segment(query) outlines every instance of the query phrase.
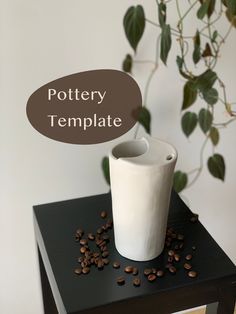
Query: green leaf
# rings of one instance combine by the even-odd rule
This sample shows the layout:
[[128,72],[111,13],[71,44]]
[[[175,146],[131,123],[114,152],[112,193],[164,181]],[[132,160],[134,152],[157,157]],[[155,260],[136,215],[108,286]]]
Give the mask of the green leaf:
[[187,185],[188,179],[187,174],[180,171],[176,171],[174,174],[173,184],[174,190],[178,193],[182,191]]
[[194,85],[191,81],[187,81],[184,87],[183,94],[183,99],[182,110],[184,110],[191,106],[196,100],[197,98],[197,90]]
[[213,71],[210,69],[207,70],[199,76],[195,78],[194,83],[195,87],[197,88],[203,93],[208,90],[211,89],[217,79],[217,74]]
[[104,157],[102,160],[102,168],[104,177],[108,185],[110,185],[110,174],[109,163],[109,159],[108,157]]
[[133,48],[135,52],[137,48],[137,46],[143,34],[145,27],[145,14],[142,6],[139,5],[135,7],[133,6],[128,9],[124,17],[123,23],[125,31],[126,36],[132,48]]
[[178,66],[179,70],[182,70],[184,61],[182,57],[178,56],[177,55],[176,62]]
[[123,71],[127,73],[131,73],[132,69],[133,61],[132,56],[129,54],[127,54],[123,62],[122,67]]
[[209,171],[213,176],[222,180],[223,181],[224,181],[225,175],[225,164],[223,156],[219,154],[214,154],[213,156],[209,157],[208,162],[208,167]]
[[198,118],[199,123],[201,128],[204,133],[205,133],[210,129],[213,119],[213,117],[210,111],[206,109],[202,108],[199,113]]
[[219,132],[217,128],[213,127],[211,127],[210,132],[210,138],[214,146],[216,146],[218,144],[219,140]]
[[210,3],[210,0],[204,0],[199,9],[197,12],[197,16],[199,19],[203,19],[205,16],[207,14]]
[[161,53],[160,55],[161,59],[166,66],[166,64],[169,52],[170,51],[172,42],[171,37],[171,31],[169,23],[168,25],[164,24],[162,28],[161,37]]
[[226,16],[230,23],[236,28],[236,15],[233,15],[228,8],[226,11]]
[[204,92],[203,93],[203,97],[206,102],[211,105],[215,105],[213,104],[217,103],[218,99],[218,91],[214,88],[210,88],[212,89],[207,90]]
[[187,137],[193,132],[196,127],[198,119],[197,116],[197,114],[193,112],[186,112],[183,116],[181,120],[181,123],[182,129],[184,133]]
[[142,107],[142,108],[139,114],[139,120],[138,118],[139,123],[143,126],[147,133],[150,134],[151,115],[147,108],[146,107]]
[[210,1],[207,13],[208,17],[210,18],[213,13],[215,9],[216,0],[210,0]]
[[196,64],[200,61],[201,57],[201,49],[200,34],[198,30],[197,30],[196,34],[194,38],[194,48],[193,55],[192,57],[195,64]]
[[158,3],[158,13],[159,23],[162,28],[163,26],[166,22],[166,4],[162,2]]
[[229,10],[229,11],[231,14],[232,15],[236,15],[236,1],[234,0],[226,0],[227,6]]
[[218,33],[216,29],[213,33],[212,37],[212,41],[215,42],[216,42],[216,38],[218,37]]

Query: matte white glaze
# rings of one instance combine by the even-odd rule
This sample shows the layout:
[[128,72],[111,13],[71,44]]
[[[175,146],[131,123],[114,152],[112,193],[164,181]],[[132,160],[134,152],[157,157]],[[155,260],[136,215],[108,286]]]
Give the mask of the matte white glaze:
[[177,158],[177,151],[173,146],[160,140],[149,137],[145,137],[140,139],[124,142],[117,145],[111,151],[109,156],[112,199],[113,218],[114,222],[115,244],[117,249],[120,254],[127,258],[138,261],[145,261],[150,260],[158,256],[163,251],[170,198],[174,169]]

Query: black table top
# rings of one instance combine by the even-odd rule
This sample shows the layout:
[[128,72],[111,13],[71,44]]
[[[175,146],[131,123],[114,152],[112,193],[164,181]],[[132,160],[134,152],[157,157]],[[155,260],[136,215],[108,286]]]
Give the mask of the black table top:
[[[112,239],[108,246],[110,254],[110,264],[101,271],[92,266],[89,274],[77,276],[74,272],[75,267],[80,267],[76,259],[81,255],[79,251],[80,245],[75,240],[75,232],[79,227],[88,232],[95,232],[104,222],[99,213],[103,210],[108,211],[108,216],[112,217],[110,193],[106,194],[41,205],[34,206],[36,237],[54,295],[62,313],[74,313],[128,299],[161,293],[184,287],[192,288],[199,283],[206,283],[210,281],[225,278],[229,276],[236,276],[236,269],[234,265],[223,251],[205,229],[200,222],[193,223],[189,221],[193,214],[174,191],[171,197],[168,225],[172,227],[178,232],[185,235],[185,245],[183,250],[180,254],[184,256],[189,253],[194,254],[191,263],[198,274],[197,278],[192,279],[187,276],[187,272],[183,269],[184,257],[177,265],[178,272],[174,275],[169,273],[152,283],[148,282],[143,273],[144,268],[153,268],[164,269],[167,262],[166,254],[162,253],[158,258],[148,262],[134,262],[120,256],[114,246],[113,231],[108,231]],[[138,266],[142,283],[140,287],[133,287],[132,282],[132,275],[124,274],[124,269],[126,265]],[[127,283],[123,286],[117,286],[116,279],[119,275],[124,275]],[[121,269],[115,269],[111,265],[113,261],[120,261]],[[192,252],[192,246],[196,246],[196,251]]]

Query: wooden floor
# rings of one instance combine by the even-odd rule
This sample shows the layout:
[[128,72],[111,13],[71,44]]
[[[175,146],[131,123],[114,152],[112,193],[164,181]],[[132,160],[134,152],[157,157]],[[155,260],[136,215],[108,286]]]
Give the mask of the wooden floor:
[[[205,314],[205,309],[200,309],[202,310],[197,310],[189,312],[189,314]],[[234,314],[236,314],[236,307],[235,309]]]

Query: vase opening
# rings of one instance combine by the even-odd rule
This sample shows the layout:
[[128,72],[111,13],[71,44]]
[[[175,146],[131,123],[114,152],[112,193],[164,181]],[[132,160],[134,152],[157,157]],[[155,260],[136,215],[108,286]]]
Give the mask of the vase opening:
[[113,157],[114,157],[117,159],[121,158],[136,157],[142,155],[147,152],[148,148],[148,143],[144,140],[132,140],[134,141],[129,141],[119,144],[113,148],[112,153]]

